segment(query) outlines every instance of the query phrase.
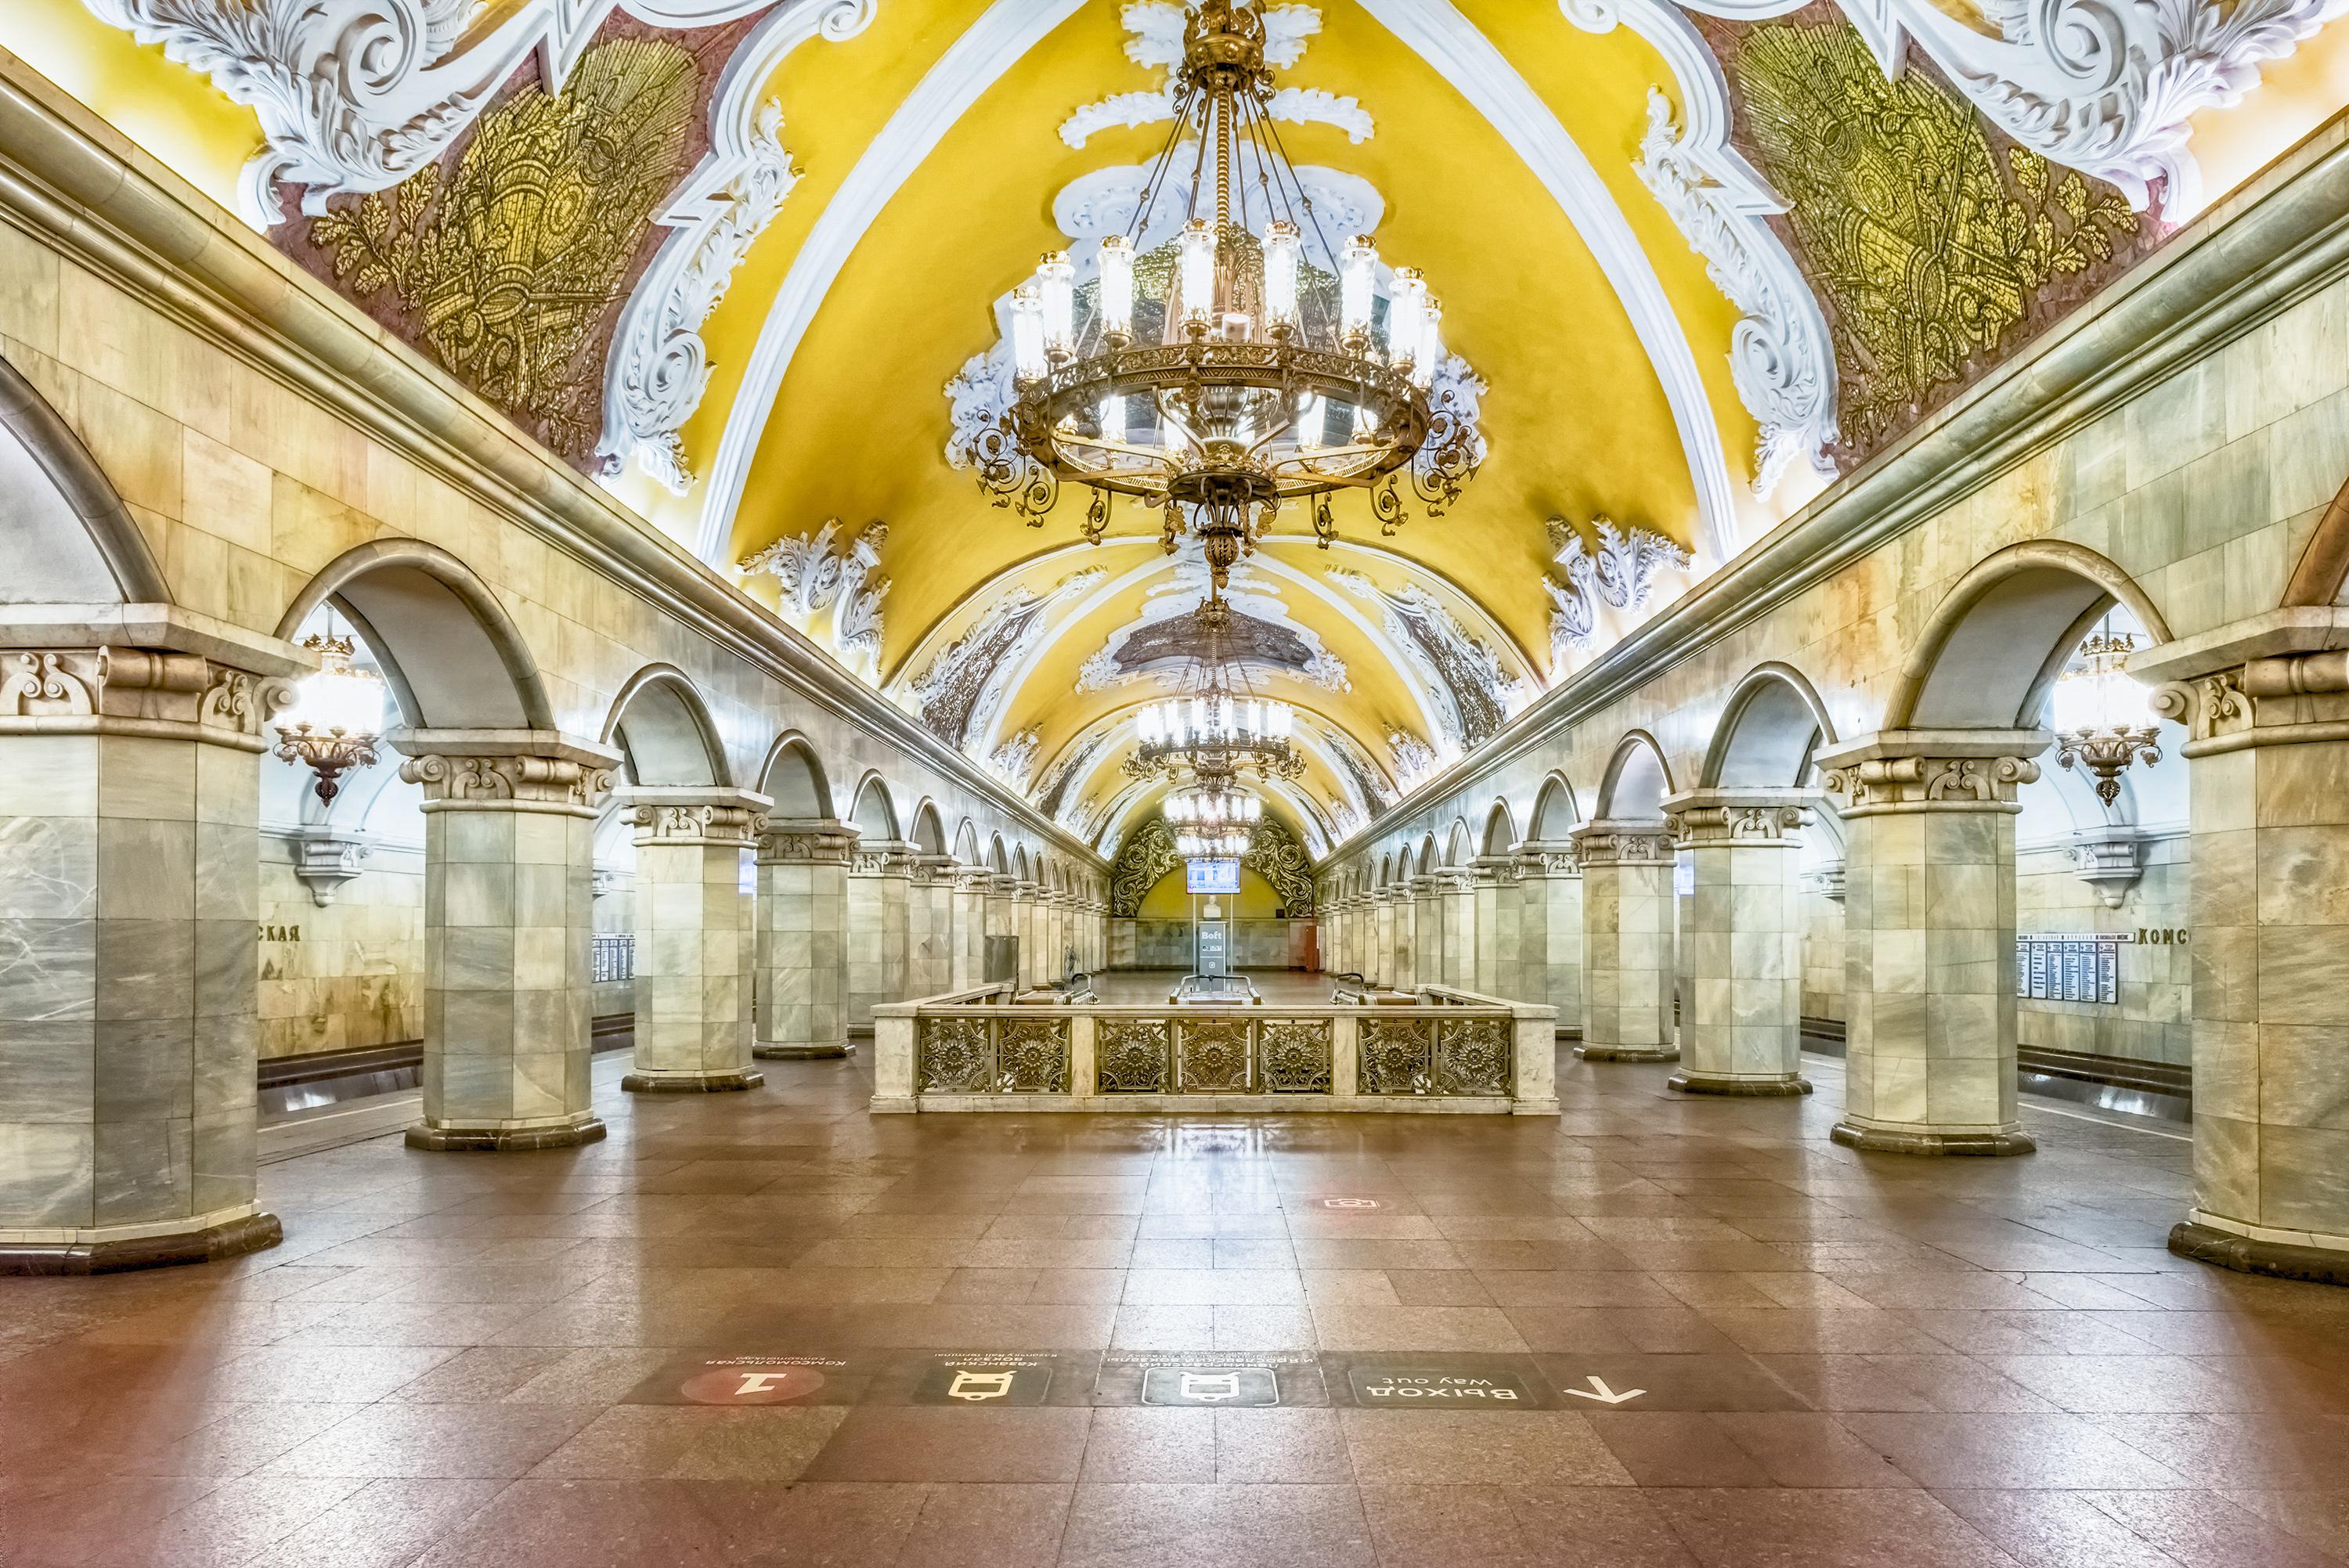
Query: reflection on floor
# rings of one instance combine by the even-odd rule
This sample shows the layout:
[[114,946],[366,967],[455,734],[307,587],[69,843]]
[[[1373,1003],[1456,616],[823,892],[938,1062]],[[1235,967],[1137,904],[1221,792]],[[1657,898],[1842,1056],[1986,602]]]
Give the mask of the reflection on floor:
[[1560,1052],[1561,1119],[867,1117],[866,1062],[775,1062],[750,1094],[637,1099],[616,1092],[616,1059],[596,1064],[606,1143],[513,1157],[415,1154],[391,1138],[269,1166],[263,1183],[288,1241],[236,1264],[89,1281],[0,1280],[0,1562],[297,1567],[615,1563],[1506,1565],[2227,1564],[2297,1568],[2349,1554],[2349,1293],[2189,1265],[2160,1244],[2189,1200],[2187,1142],[2029,1106],[2037,1156],[1981,1162],[1858,1155],[1829,1143],[1842,1064],[1812,1057],[1820,1092],[1807,1100],[1697,1101],[1665,1092],[1666,1068],[1583,1066]]

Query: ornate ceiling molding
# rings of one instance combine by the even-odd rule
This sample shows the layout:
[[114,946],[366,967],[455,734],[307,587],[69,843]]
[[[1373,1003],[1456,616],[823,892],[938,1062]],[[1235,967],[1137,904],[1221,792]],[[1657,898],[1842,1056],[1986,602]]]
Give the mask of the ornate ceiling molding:
[[[2164,219],[2182,223],[2203,205],[2199,170],[2187,148],[2191,117],[2206,108],[2230,107],[2258,83],[2261,67],[2282,57],[2349,5],[2339,0],[1986,0],[1980,9],[1987,28],[1977,29],[1928,0],[1837,0],[1889,77],[1900,72],[1909,42],[1916,42],[1984,116],[2013,139],[2051,160],[2118,187],[2140,211],[2149,203],[2151,184],[2162,183]],[[1787,15],[1808,0],[1683,0],[1689,10],[1748,22]],[[1562,0],[1610,7],[1619,0]],[[1626,6],[1658,4],[1660,0],[1620,0]]]
[[[1126,5],[1120,18],[1133,36],[1124,50],[1135,64],[1166,72],[1159,88],[1119,94],[1080,108],[1061,128],[1061,139],[1071,149],[1081,149],[1092,134],[1108,128],[1134,128],[1172,119],[1175,107],[1174,69],[1182,64],[1186,7],[1162,0]],[[1358,145],[1373,135],[1373,121],[1354,98],[1320,90],[1290,87],[1278,89],[1269,99],[1268,109],[1275,118],[1295,123],[1319,122],[1336,126]],[[1301,59],[1308,39],[1321,29],[1320,12],[1308,5],[1265,6],[1265,62],[1278,69],[1291,68]]]
[[597,451],[610,475],[631,459],[674,494],[684,495],[693,483],[678,433],[698,407],[709,380],[710,363],[700,332],[751,246],[771,223],[801,176],[781,142],[781,103],[761,95],[779,67],[799,46],[818,36],[837,43],[863,34],[876,12],[878,0],[801,0],[769,16],[742,42],[720,76],[709,113],[710,149],[657,222],[672,231],[639,280],[618,324],[606,369],[605,428]]
[[[527,0],[504,7],[484,32],[469,28],[480,9],[470,0],[85,0],[93,14],[208,77],[229,98],[255,110],[265,148],[248,163],[240,180],[241,208],[247,220],[264,230],[285,220],[278,184],[303,186],[302,211],[316,216],[331,197],[386,191],[436,160],[477,117],[523,61],[536,53],[545,92],[558,93],[591,40],[616,7],[653,26],[688,29],[733,21],[764,9],[776,0]],[[874,0],[786,0],[794,9],[823,13],[828,33],[835,13],[869,15]]]
[[1442,738],[1454,751],[1463,751],[1495,734],[1539,692],[1538,684],[1528,675],[1511,672],[1501,653],[1466,630],[1443,601],[1413,581],[1391,591],[1362,573],[1335,566],[1325,569],[1325,576],[1364,601],[1381,607],[1389,637],[1404,650],[1410,668],[1437,698]]
[[771,418],[782,378],[820,305],[872,222],[966,111],[1040,41],[1083,5],[1084,0],[997,0],[936,62],[862,154],[800,248],[771,306],[726,423],[706,489],[695,551],[706,562],[722,562],[756,450]]
[[[1164,686],[1177,679],[1201,650],[1179,634],[1211,590],[1203,542],[1190,537],[1172,560],[1171,578],[1150,587],[1139,617],[1109,632],[1103,645],[1081,665],[1074,690],[1081,694],[1149,681]],[[1351,689],[1346,665],[1325,647],[1318,633],[1293,618],[1278,588],[1247,562],[1233,570],[1224,595],[1236,613],[1229,661],[1260,678],[1284,675],[1336,693]]]
[[878,573],[879,552],[888,537],[887,524],[877,521],[867,524],[844,552],[833,551],[841,522],[834,517],[810,534],[780,539],[739,563],[738,570],[746,575],[762,573],[773,576],[781,586],[780,612],[811,637],[817,635],[811,624],[823,610],[833,612],[828,643],[842,665],[869,679],[877,679],[883,632],[882,601],[891,590],[890,579]]
[[1544,583],[1554,603],[1550,620],[1551,673],[1554,680],[1572,652],[1589,652],[1595,641],[1599,610],[1602,605],[1636,614],[1647,606],[1659,572],[1668,569],[1684,571],[1692,564],[1689,552],[1666,537],[1637,525],[1622,531],[1602,514],[1592,518],[1596,549],[1587,544],[1580,531],[1562,518],[1553,517],[1548,525],[1557,563],[1566,568],[1566,584],[1545,573]]
[[1050,612],[1078,599],[1107,575],[1102,568],[1091,568],[1068,574],[1041,594],[1022,585],[988,596],[983,613],[957,637],[935,654],[917,675],[895,682],[895,693],[938,738],[972,754],[990,757],[1000,743],[995,727],[1026,650],[1049,632],[1055,618]]

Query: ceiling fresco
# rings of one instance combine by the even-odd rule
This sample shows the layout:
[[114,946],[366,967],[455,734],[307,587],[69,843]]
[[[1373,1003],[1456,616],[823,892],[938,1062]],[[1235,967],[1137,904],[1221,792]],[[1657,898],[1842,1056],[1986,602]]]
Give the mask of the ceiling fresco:
[[[1079,503],[1026,521],[982,485],[985,430],[1006,389],[1008,299],[1040,253],[1065,248],[1088,288],[1101,236],[1123,229],[1167,131],[1185,13],[1179,0],[322,0],[243,6],[193,0],[16,0],[0,39],[284,245],[303,264],[951,743],[1112,851],[1164,792],[1125,776],[1135,713],[1195,666],[1204,567],[1137,511],[1113,512],[1094,545]],[[1441,405],[1474,436],[1474,474],[1417,474],[1398,518],[1340,501],[1329,541],[1287,512],[1232,574],[1233,640],[1249,689],[1293,705],[1305,770],[1274,802],[1308,853],[1352,832],[2126,270],[2337,102],[2348,50],[2327,0],[2073,1],[2082,26],[2056,39],[2029,8],[1892,0],[1328,0],[1264,6],[1279,135],[1319,211],[1367,231],[1444,297]],[[360,92],[338,66],[361,39],[398,40]]]

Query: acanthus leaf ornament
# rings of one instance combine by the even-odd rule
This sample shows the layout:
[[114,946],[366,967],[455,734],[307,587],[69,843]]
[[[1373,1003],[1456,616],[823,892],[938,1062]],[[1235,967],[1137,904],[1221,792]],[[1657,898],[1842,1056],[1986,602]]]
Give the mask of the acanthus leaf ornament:
[[1667,570],[1687,571],[1692,563],[1691,553],[1668,537],[1637,525],[1622,530],[1602,513],[1591,519],[1596,548],[1586,542],[1580,531],[1563,518],[1552,517],[1547,527],[1556,562],[1566,569],[1565,585],[1545,575],[1544,585],[1552,601],[1550,633],[1553,675],[1570,651],[1588,651],[1595,639],[1600,605],[1636,614],[1647,607],[1659,573]]
[[1671,100],[1654,87],[1650,88],[1647,123],[1634,169],[1702,260],[1713,283],[1743,315],[1731,338],[1731,372],[1742,401],[1758,421],[1754,492],[1766,497],[1798,457],[1823,473],[1834,470],[1826,450],[1837,439],[1835,359],[1825,319],[1806,282],[1764,218],[1785,208],[1726,143],[1725,114],[1710,117],[1703,129],[1676,129]]

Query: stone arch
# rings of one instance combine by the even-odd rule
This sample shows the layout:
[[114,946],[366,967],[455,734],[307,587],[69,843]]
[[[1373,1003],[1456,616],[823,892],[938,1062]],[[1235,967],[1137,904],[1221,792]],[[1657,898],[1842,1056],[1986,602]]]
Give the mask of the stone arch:
[[1033,882],[1030,863],[1025,845],[1014,848],[1011,863],[1011,874],[1020,882]]
[[1475,853],[1475,841],[1464,819],[1456,819],[1446,839],[1442,863],[1445,867],[1464,867]]
[[0,603],[170,603],[172,597],[150,549],[112,482],[65,419],[17,369],[0,359],[0,560],[8,563],[0,576]]
[[1768,662],[1755,667],[1733,688],[1718,723],[1699,775],[1699,788],[1784,788],[1800,786],[1810,770],[1813,753],[1838,738],[1818,692],[1800,672],[1783,663]]
[[1647,730],[1635,728],[1619,742],[1608,765],[1598,799],[1598,818],[1608,820],[1651,820],[1661,818],[1661,799],[1674,789],[1661,747]]
[[371,542],[343,553],[316,574],[288,605],[275,628],[278,638],[291,642],[319,607],[330,604],[347,620],[373,654],[406,723],[419,728],[554,730],[558,727],[533,659],[519,629],[485,583],[459,559],[432,543],[405,539]]
[[1431,830],[1423,836],[1419,848],[1414,875],[1425,875],[1432,873],[1440,863],[1438,850],[1433,834]]
[[779,820],[831,820],[835,815],[834,799],[817,751],[802,734],[792,730],[777,738],[761,770],[758,790],[773,800],[772,815]]
[[671,665],[651,665],[631,676],[613,701],[600,738],[621,750],[626,778],[633,785],[651,787],[724,787],[731,784],[724,750],[708,707],[690,677]]
[[1390,853],[1381,857],[1378,869],[1375,885],[1382,887],[1391,884],[1394,879],[1393,855]]
[[1581,820],[1572,788],[1562,771],[1553,770],[1544,779],[1537,793],[1528,821],[1528,832],[1533,841],[1540,842],[1563,842],[1570,831]]
[[2323,514],[2289,579],[2281,603],[2284,608],[2330,606],[2339,603],[2349,583],[2349,481],[2344,481]]
[[1937,608],[1903,667],[1885,716],[1886,729],[2017,729],[2036,727],[2053,683],[2095,620],[2116,603],[2129,611],[2157,646],[2171,639],[2165,617],[2135,581],[2105,556],[2075,543],[2041,540],[2013,544],[1984,559],[1962,577]]
[[999,832],[992,834],[985,862],[988,870],[995,874],[1009,874],[1009,864],[1002,837]]
[[911,840],[924,855],[941,856],[947,853],[946,841],[941,817],[934,800],[925,798],[917,806],[913,819]]
[[961,821],[953,841],[952,855],[961,866],[974,867],[981,862],[975,825],[967,816]]
[[901,820],[895,803],[885,781],[877,771],[868,771],[859,783],[852,810],[851,818],[865,843],[899,841],[901,837]]
[[1495,799],[1487,814],[1480,851],[1481,855],[1495,856],[1507,854],[1518,837],[1515,820],[1506,799]]

